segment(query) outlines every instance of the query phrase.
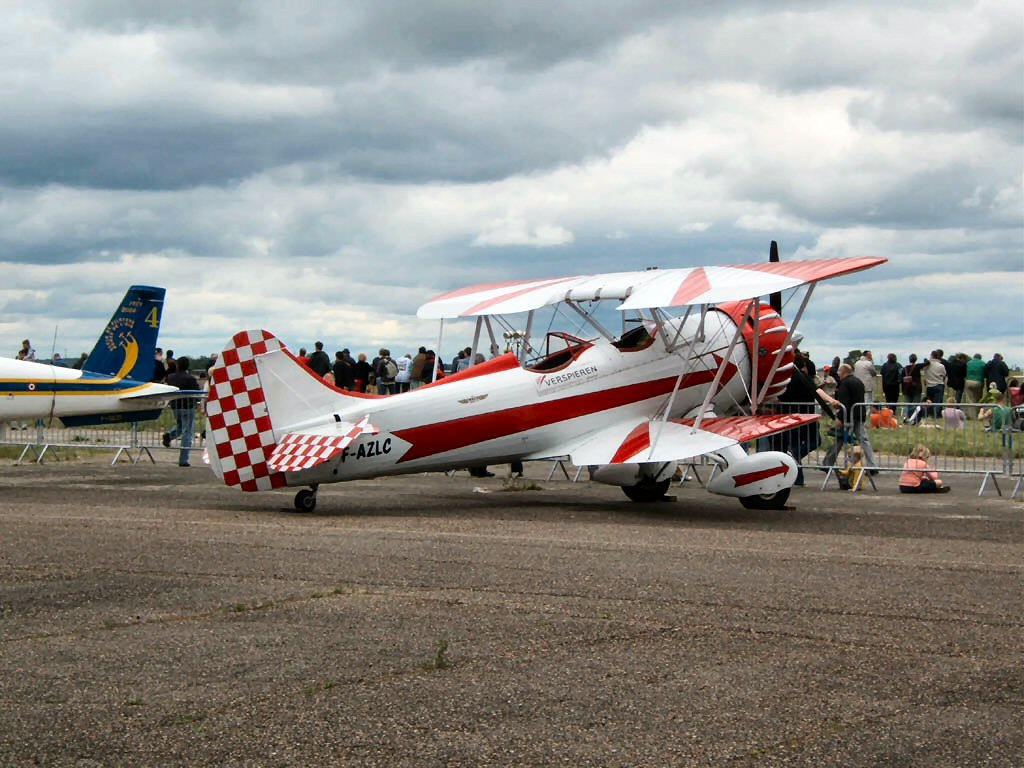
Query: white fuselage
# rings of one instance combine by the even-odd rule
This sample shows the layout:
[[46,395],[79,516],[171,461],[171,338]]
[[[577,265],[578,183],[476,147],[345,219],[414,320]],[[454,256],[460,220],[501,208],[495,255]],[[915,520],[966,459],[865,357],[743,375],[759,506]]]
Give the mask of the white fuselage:
[[[644,349],[622,350],[603,339],[588,346],[568,364],[550,372],[523,367],[511,359],[493,360],[469,371],[403,394],[382,398],[360,398],[338,394],[335,409],[301,422],[301,429],[329,428],[334,422],[354,423],[366,415],[380,433],[361,435],[335,459],[308,470],[288,474],[288,484],[294,486],[544,457],[567,453],[563,446],[616,420],[661,417],[677,418],[697,415],[737,328],[726,314],[712,311],[705,317],[703,340],[690,344],[698,329],[698,319],[688,320],[673,352],[667,352],[664,337],[675,338],[679,320],[673,321]],[[746,344],[735,344],[708,409],[718,415],[736,414],[745,406],[750,363]],[[284,421],[272,406],[271,417],[277,439],[299,426],[299,419],[313,414],[293,412]]]
[[84,371],[20,360],[0,359],[0,421],[57,417],[65,417],[150,410],[162,404],[144,396],[176,393],[177,388],[162,384],[104,377]]

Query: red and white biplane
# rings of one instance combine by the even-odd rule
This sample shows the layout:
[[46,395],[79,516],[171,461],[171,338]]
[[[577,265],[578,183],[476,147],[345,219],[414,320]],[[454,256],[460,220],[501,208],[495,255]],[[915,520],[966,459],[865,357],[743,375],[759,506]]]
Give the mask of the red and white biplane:
[[[418,309],[420,318],[450,318],[476,318],[473,350],[483,341],[494,350],[502,339],[513,338],[518,348],[403,394],[386,397],[334,389],[301,364],[274,335],[262,330],[241,331],[232,338],[212,370],[208,406],[211,468],[227,485],[247,491],[303,486],[294,499],[297,510],[313,510],[319,484],[392,475],[564,457],[590,470],[590,479],[620,486],[633,501],[655,501],[665,494],[678,464],[705,455],[717,468],[706,489],[737,498],[748,508],[782,508],[796,476],[794,458],[776,451],[747,454],[742,443],[814,421],[816,414],[761,414],[758,409],[785,390],[792,367],[794,330],[818,281],[875,267],[885,258],[851,258],[652,270],[475,285],[438,296]],[[598,308],[614,301],[622,319],[620,332],[609,331]],[[791,327],[780,315],[782,291],[798,304]],[[534,329],[544,311],[553,315],[547,329],[535,340]],[[573,333],[553,329],[554,321],[569,318],[578,326]],[[525,317],[524,326],[513,325],[508,316]]]

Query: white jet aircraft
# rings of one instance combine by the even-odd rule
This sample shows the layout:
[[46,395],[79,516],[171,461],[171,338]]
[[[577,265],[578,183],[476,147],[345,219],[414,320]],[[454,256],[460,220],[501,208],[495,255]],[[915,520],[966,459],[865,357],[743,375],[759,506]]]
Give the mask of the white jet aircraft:
[[[484,330],[496,344],[494,325],[507,314],[526,313],[526,331],[513,333],[522,347],[401,395],[377,396],[337,390],[303,367],[273,334],[262,330],[241,331],[231,339],[212,371],[208,407],[211,469],[229,486],[251,491],[301,485],[294,507],[310,512],[320,483],[568,456],[574,464],[588,466],[592,480],[619,485],[632,501],[654,501],[664,496],[679,462],[706,455],[717,467],[708,491],[738,498],[748,508],[777,509],[785,504],[797,470],[789,454],[772,451],[748,454],[740,444],[811,422],[816,414],[762,415],[757,408],[785,390],[792,366],[793,332],[818,281],[877,266],[885,258],[854,258],[640,271],[475,285],[439,296],[419,308],[420,318],[476,317],[475,349]],[[551,330],[536,349],[530,335],[537,310],[555,306],[591,329],[586,336]],[[619,335],[609,332],[595,315],[600,300],[614,300],[622,313],[636,313],[634,326]],[[758,298],[802,287],[803,297],[789,329],[777,309]],[[669,307],[685,307],[682,317],[668,314]]]
[[131,286],[80,370],[28,361],[0,358],[0,422],[59,418],[67,427],[154,419],[171,398],[180,392],[177,387],[151,382],[155,366],[154,355],[163,310],[164,288],[145,286]]

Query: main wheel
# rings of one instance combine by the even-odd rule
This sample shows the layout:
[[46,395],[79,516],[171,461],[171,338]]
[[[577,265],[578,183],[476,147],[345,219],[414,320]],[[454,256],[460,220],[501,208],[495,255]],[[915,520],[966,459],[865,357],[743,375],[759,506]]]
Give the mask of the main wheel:
[[294,501],[295,509],[301,512],[311,512],[315,509],[316,503],[316,492],[308,489],[304,489],[297,492]]
[[626,496],[632,501],[642,503],[650,503],[658,501],[662,499],[669,488],[671,483],[671,477],[661,481],[656,481],[649,477],[645,477],[638,483],[632,486],[623,486],[622,489]]
[[740,501],[744,507],[748,509],[765,510],[780,510],[784,509],[790,494],[790,488],[786,488],[771,494],[766,494],[743,497],[740,497]]

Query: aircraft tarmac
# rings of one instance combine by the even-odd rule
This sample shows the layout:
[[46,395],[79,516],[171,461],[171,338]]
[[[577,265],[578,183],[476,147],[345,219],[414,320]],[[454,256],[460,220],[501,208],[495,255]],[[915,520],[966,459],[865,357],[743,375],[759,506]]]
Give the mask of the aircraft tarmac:
[[504,479],[419,475],[324,486],[315,514],[295,513],[290,492],[245,495],[220,485],[204,466],[175,467],[176,451],[157,451],[158,465],[61,463],[0,468],[0,762],[6,765],[573,765],[631,766],[704,765],[1020,765],[1024,695],[1024,504],[992,495],[979,499],[974,478],[942,496],[908,497],[894,492],[895,476],[881,477],[879,493],[795,488],[789,511],[755,512],[687,483],[672,490],[675,502],[634,505],[612,486],[547,479],[548,464],[527,464],[527,477],[543,490],[505,490]]

